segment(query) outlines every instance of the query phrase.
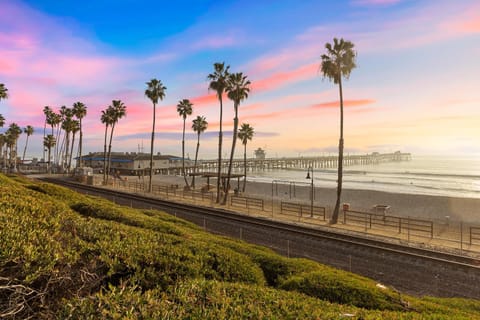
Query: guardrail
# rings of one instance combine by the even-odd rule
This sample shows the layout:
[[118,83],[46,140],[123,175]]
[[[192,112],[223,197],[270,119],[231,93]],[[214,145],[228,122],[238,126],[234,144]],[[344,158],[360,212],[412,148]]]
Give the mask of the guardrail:
[[287,202],[281,201],[280,212],[283,214],[287,214],[294,213],[298,216],[301,217],[310,215],[311,218],[316,217],[325,220],[326,211],[325,207],[306,205],[298,203]]
[[249,209],[258,209],[264,211],[264,199],[245,197],[233,196],[230,198],[230,202],[231,206],[240,206]]
[[470,245],[471,245],[475,242],[480,242],[480,227],[470,227]]
[[399,234],[404,230],[411,232],[413,231],[422,235],[427,235],[431,238],[433,238],[433,222],[428,220],[405,218],[373,213],[350,210],[344,210],[343,221],[345,225],[349,223],[362,225],[366,228],[372,229],[378,226],[382,227],[377,229],[384,229],[385,227],[397,230]]

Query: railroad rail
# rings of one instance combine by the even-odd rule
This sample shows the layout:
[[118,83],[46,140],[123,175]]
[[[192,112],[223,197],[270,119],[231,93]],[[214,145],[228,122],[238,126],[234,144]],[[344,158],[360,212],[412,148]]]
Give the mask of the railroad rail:
[[455,297],[480,298],[480,260],[476,258],[428,249],[407,246],[354,235],[336,232],[330,228],[314,227],[271,220],[266,218],[249,216],[222,209],[205,207],[168,201],[142,195],[85,185],[60,179],[42,178],[41,180],[65,186],[82,193],[104,197],[119,204],[140,208],[158,209],[200,225],[207,231],[241,239],[245,241],[269,247],[281,254],[291,257],[303,257],[368,277],[404,292],[416,295],[431,295],[443,297]]

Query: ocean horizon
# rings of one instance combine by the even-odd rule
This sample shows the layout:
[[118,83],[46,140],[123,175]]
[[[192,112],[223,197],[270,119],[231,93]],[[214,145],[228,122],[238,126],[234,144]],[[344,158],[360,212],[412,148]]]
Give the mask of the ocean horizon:
[[[356,189],[381,191],[395,193],[416,194],[471,198],[480,198],[480,161],[475,157],[428,156],[412,155],[412,159],[408,161],[394,162],[366,165],[354,165],[344,167],[343,182],[343,189]],[[308,185],[312,182],[306,178],[307,169],[272,169],[261,171],[251,171],[247,173],[247,180],[274,183],[287,183],[292,182],[298,185]],[[316,187],[336,188],[337,168],[329,169],[314,169],[314,183]]]

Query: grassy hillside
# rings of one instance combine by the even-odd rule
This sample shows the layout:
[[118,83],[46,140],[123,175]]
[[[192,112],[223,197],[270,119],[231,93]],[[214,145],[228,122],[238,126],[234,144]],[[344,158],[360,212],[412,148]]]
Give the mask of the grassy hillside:
[[39,183],[17,177],[11,178],[0,175],[0,318],[23,319],[30,317],[44,319],[342,319],[480,319],[480,302],[473,300],[460,299],[414,298],[378,286],[369,279],[321,265],[305,259],[290,259],[277,255],[269,249],[206,233],[193,224],[158,211],[133,209],[116,205],[102,199],[78,194],[67,189],[44,183]]

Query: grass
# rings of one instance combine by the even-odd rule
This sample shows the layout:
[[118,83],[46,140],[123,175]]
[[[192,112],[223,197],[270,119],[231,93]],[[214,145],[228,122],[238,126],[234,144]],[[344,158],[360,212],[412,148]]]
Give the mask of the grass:
[[55,185],[35,182],[19,177],[8,178],[0,174],[0,316],[12,319],[36,318],[41,319],[337,319],[342,318],[365,319],[480,319],[480,304],[477,300],[460,299],[418,298],[399,294],[392,290],[379,288],[372,280],[322,265],[306,259],[289,259],[278,255],[266,248],[206,233],[193,224],[159,211],[135,209],[119,206],[100,198],[85,196]]

